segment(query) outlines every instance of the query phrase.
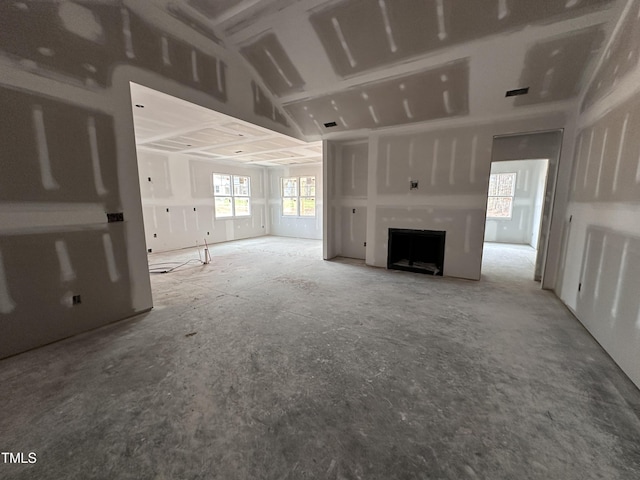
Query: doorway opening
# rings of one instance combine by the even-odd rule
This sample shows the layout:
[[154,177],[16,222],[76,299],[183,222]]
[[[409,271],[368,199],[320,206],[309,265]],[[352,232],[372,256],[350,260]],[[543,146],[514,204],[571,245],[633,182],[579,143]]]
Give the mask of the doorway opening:
[[529,159],[525,160],[505,161],[492,162],[488,193],[484,240],[485,244],[485,262],[489,267],[498,268],[502,271],[529,278],[534,278],[536,259],[539,246],[549,162],[549,159]]
[[487,196],[482,266],[482,274],[517,279],[538,281],[545,288],[545,270],[547,259],[554,193],[563,135],[563,130],[548,131],[500,136],[494,137],[492,150],[491,167]]

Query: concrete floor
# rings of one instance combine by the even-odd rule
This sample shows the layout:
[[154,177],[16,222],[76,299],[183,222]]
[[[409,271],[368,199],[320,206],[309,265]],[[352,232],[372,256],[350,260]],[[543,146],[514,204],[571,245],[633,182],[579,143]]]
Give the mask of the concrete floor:
[[[640,479],[640,393],[557,299],[532,280],[532,249],[487,244],[483,280],[476,282],[371,268],[353,260],[322,261],[319,241],[267,237],[212,246],[213,262],[210,266],[189,265],[172,273],[152,276],[156,307],[152,312],[0,362],[0,450],[37,453],[36,465],[0,465],[0,478],[7,479],[467,479]],[[198,256],[193,250],[151,255],[151,262],[187,260]]]

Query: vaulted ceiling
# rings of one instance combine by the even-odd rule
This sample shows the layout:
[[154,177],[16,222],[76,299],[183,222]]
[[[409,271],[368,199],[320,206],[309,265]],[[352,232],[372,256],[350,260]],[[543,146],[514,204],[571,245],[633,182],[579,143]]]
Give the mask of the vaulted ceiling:
[[[211,38],[240,55],[258,80],[257,88],[267,92],[270,99],[307,139],[329,138],[337,132],[356,132],[396,125],[458,117],[487,117],[532,112],[571,105],[591,71],[623,3],[612,0],[252,0],[156,0],[156,6],[211,33]],[[528,96],[505,97],[506,90],[529,87]]]

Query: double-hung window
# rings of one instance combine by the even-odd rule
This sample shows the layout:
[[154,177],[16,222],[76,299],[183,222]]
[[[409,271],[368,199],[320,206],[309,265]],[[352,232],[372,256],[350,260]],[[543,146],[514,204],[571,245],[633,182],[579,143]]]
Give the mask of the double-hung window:
[[213,174],[213,184],[215,207],[215,214],[216,218],[226,218],[250,216],[251,212],[250,207],[250,177],[246,176],[223,174]]
[[490,175],[487,209],[487,218],[500,219],[511,219],[516,185],[516,173],[498,173]]
[[301,177],[290,177],[282,178],[282,206],[283,204],[282,215],[287,216],[315,217],[316,213],[316,178],[313,176],[303,176]]

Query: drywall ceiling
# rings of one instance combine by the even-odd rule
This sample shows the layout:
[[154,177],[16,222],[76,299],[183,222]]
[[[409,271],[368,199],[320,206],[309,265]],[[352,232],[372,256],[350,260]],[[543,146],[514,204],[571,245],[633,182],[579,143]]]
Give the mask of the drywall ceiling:
[[322,147],[320,142],[307,143],[199,106],[131,82],[131,93],[136,143],[139,148],[167,153],[176,153],[187,154],[194,157],[267,166],[307,164],[322,162]]
[[[522,116],[543,110],[574,110],[577,94],[590,76],[600,52],[626,0],[255,0],[231,1],[209,0],[155,0],[154,5],[182,18],[189,18],[215,33],[214,42],[218,41],[244,61],[256,78],[254,108],[285,112],[286,117],[278,120],[294,124],[306,139],[327,138],[417,122],[434,122],[451,117],[482,119],[507,115]],[[527,97],[505,97],[505,91],[529,86]]]

